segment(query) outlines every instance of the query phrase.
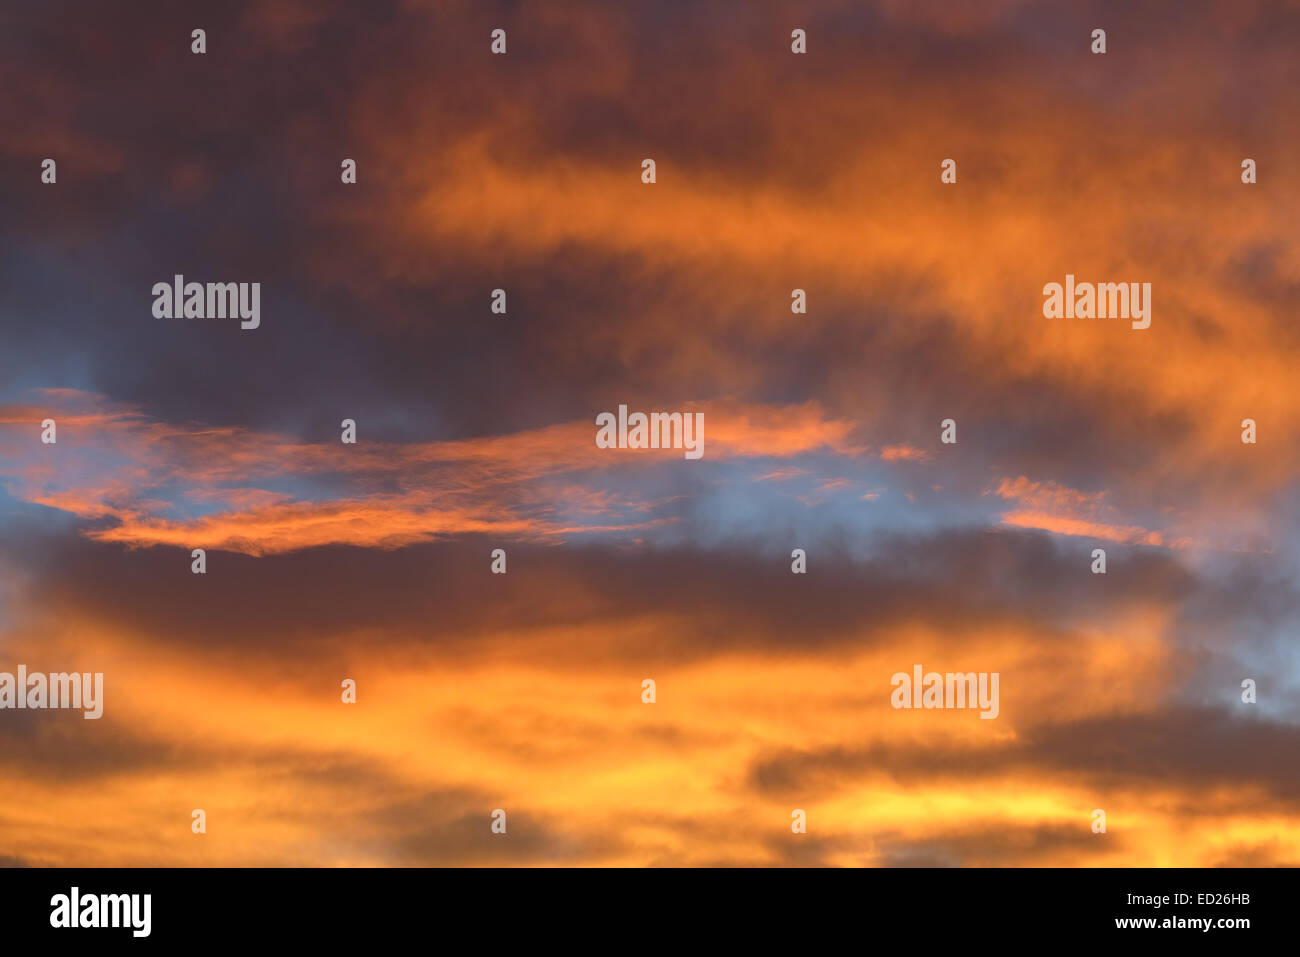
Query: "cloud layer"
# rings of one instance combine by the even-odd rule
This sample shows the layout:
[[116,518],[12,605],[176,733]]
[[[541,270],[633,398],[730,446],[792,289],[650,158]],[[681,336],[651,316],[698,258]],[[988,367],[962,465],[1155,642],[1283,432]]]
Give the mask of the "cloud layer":
[[[1286,2],[1105,5],[890,3],[735,4],[235,2],[184,10],[153,0],[113,14],[92,4],[29,5],[0,16],[0,120],[0,333],[0,667],[105,672],[106,717],[0,710],[0,843],[8,861],[39,864],[1206,865],[1300,863],[1297,749],[1300,402],[1293,386],[1300,252],[1290,211],[1300,195],[1295,124],[1300,15]],[[890,708],[890,677],[914,666],[1001,674],[1000,716]],[[262,325],[152,318],[150,288],[178,273],[195,280],[262,282]],[[1065,278],[1152,282],[1153,324],[1043,318],[1042,287]],[[703,412],[705,453],[597,449],[595,416],[618,408]],[[508,30],[508,55],[487,52],[494,27]],[[789,53],[792,28],[808,30],[808,55]],[[44,157],[58,158],[58,184],[39,183]],[[1108,54],[1088,52],[1095,26],[1108,29]],[[208,834],[190,834],[191,809],[207,810]],[[940,184],[939,162],[957,159],[958,183]],[[357,160],[357,185],[339,183],[342,158]],[[492,809],[508,811],[508,835],[489,832]],[[208,30],[208,54],[188,52],[196,26]],[[506,316],[488,311],[493,288],[508,291]],[[193,548],[208,550],[206,575],[189,573]],[[492,549],[508,551],[508,574],[490,573]],[[1258,161],[1259,183],[1240,183],[1244,157]],[[339,702],[342,679],[357,680],[357,705]],[[791,834],[792,809],[808,812],[808,834]],[[807,291],[808,313],[791,313],[791,290]],[[644,157],[657,160],[657,183],[640,183]],[[791,574],[793,549],[806,550],[808,574]]]

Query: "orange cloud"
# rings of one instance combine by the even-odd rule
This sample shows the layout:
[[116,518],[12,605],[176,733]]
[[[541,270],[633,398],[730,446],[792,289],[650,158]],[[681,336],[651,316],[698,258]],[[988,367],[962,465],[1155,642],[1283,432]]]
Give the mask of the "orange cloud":
[[[579,532],[628,531],[662,526],[666,519],[576,525],[558,512],[615,517],[621,507],[645,512],[676,497],[639,499],[581,485],[579,474],[680,462],[680,452],[660,450],[602,450],[595,445],[595,424],[567,423],[510,435],[427,443],[308,444],[240,429],[187,427],[151,421],[131,410],[111,409],[94,414],[64,414],[58,403],[79,406],[103,404],[100,397],[70,393],[53,396],[48,408],[0,407],[0,422],[12,426],[0,440],[13,465],[2,474],[18,497],[93,520],[114,519],[116,524],[86,532],[97,541],[222,549],[260,555],[331,544],[394,548],[451,535],[489,532],[524,539],[552,538]],[[687,403],[686,409],[705,413],[705,460],[790,457],[817,449],[849,456],[861,451],[850,439],[851,423],[827,418],[815,402],[784,408],[760,408],[737,403]],[[325,501],[300,501],[285,493],[249,485],[252,481],[333,476],[343,485]],[[45,447],[23,431],[34,415],[54,417],[66,427],[58,445]],[[195,518],[167,517],[170,507],[187,503],[213,505],[221,511]],[[171,486],[181,487],[175,501],[155,497]],[[565,482],[537,485],[542,479],[564,476]],[[107,471],[99,462],[112,456]],[[402,491],[379,491],[395,485]]]
[[1162,533],[1134,525],[1119,525],[1096,520],[1097,516],[1115,512],[1104,502],[1105,492],[1085,493],[1050,482],[1034,482],[1021,475],[1015,480],[1003,479],[996,490],[998,497],[1015,501],[1027,507],[1004,513],[1001,517],[1002,523],[1009,526],[1039,529],[1058,534],[1087,537],[1126,544],[1186,548],[1191,544],[1185,539],[1169,540]]

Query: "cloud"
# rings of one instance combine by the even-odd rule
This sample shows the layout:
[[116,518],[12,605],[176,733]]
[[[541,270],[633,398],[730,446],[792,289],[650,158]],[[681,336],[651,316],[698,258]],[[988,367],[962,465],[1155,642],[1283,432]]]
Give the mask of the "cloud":
[[[15,497],[107,523],[86,533],[97,541],[212,548],[258,555],[333,544],[394,548],[452,535],[489,532],[524,540],[553,539],[587,530],[608,532],[650,528],[668,518],[645,518],[674,497],[611,497],[606,490],[584,486],[612,470],[644,469],[681,458],[675,450],[602,450],[595,445],[595,425],[576,422],[508,435],[423,443],[306,444],[286,437],[231,428],[158,423],[131,409],[81,414],[75,409],[102,405],[100,397],[63,392],[50,395],[50,406],[0,406],[3,447],[12,463],[1,475]],[[710,462],[739,458],[785,458],[821,448],[853,456],[847,422],[828,420],[814,402],[789,408],[756,408],[719,401],[697,407],[705,417],[704,450]],[[62,424],[62,445],[36,442],[44,416]],[[281,490],[286,485],[303,490],[297,495]],[[257,480],[276,487],[250,487]]]
[[[125,13],[89,3],[7,10],[0,36],[0,106],[0,168],[9,189],[0,234],[0,651],[7,660],[105,671],[109,705],[101,723],[50,713],[0,713],[8,794],[0,796],[0,841],[12,861],[51,864],[1193,865],[1300,861],[1293,774],[1298,495],[1295,187],[1279,158],[1295,155],[1296,19],[1279,3],[1190,2],[1173,21],[1155,4],[820,2],[801,9],[809,55],[790,54],[788,6],[764,0],[746,5],[250,2],[186,7],[149,0]],[[915,663],[1003,675],[1000,718],[891,710],[888,676]],[[173,275],[263,283],[262,327],[153,319],[149,289]],[[618,407],[704,411],[706,456],[596,449],[594,415]],[[1151,281],[1153,326],[1043,318],[1041,288],[1069,273],[1090,281]],[[1261,677],[1257,718],[1237,703],[1242,676]],[[1103,12],[1112,50],[1093,57],[1086,41]],[[488,30],[508,26],[510,54],[488,53]],[[188,31],[204,22],[210,53],[190,55]],[[509,811],[508,837],[488,831],[491,808]],[[209,810],[209,835],[190,835],[192,808]],[[1107,575],[1088,570],[1094,544],[1108,547]],[[789,833],[791,808],[809,811],[810,833]],[[207,575],[188,572],[193,547],[209,549]],[[58,157],[57,186],[36,176],[43,157]],[[341,419],[358,421],[358,445],[338,442]],[[338,701],[342,678],[358,680],[359,704]],[[1259,161],[1259,184],[1239,182],[1245,155]],[[43,418],[58,419],[58,445],[38,441]],[[792,548],[808,550],[808,575],[790,574]],[[957,159],[958,184],[938,182],[941,159]],[[508,575],[488,570],[495,547],[509,551]],[[342,158],[357,159],[357,185],[339,182]],[[1094,807],[1108,810],[1110,832],[1091,834]],[[488,312],[494,288],[508,290],[507,314]],[[638,179],[645,156],[659,163],[653,188]],[[656,705],[640,703],[643,678],[659,682]],[[793,288],[808,292],[808,313],[789,312]],[[1242,419],[1256,419],[1259,442],[1241,443]],[[955,446],[937,438],[946,418],[958,422]]]

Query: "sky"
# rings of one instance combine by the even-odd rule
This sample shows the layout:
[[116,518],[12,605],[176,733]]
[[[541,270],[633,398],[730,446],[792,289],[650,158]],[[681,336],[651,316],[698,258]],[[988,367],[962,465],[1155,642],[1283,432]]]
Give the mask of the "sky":
[[[0,864],[109,866],[1264,866],[1300,864],[1300,397],[1297,393],[1300,171],[1300,4],[1293,2],[1079,2],[465,2],[286,0],[105,5],[55,1],[0,10],[0,279],[0,671],[103,672],[104,717],[54,710],[0,710]],[[180,274],[194,282],[260,282],[262,322],[155,318],[151,288]],[[619,409],[703,414],[703,452],[598,447],[596,417]],[[1044,316],[1045,284],[1149,281],[1152,322]],[[998,673],[999,711],[894,708],[893,674]]]

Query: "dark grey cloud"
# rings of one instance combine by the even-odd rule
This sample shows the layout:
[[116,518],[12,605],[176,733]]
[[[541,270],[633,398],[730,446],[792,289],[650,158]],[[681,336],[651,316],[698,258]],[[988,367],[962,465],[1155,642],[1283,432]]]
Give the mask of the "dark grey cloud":
[[973,867],[1040,866],[1061,859],[1062,852],[1085,859],[1094,855],[1101,864],[1104,857],[1129,843],[1123,835],[1108,832],[1102,840],[1083,823],[1076,827],[1040,825],[1019,826],[1002,824],[941,833],[920,840],[886,833],[875,838],[879,865],[893,867]]
[[[677,622],[668,633],[642,644],[619,639],[591,654],[631,659],[668,653],[685,660],[741,649],[808,649],[887,639],[898,625],[925,622],[939,632],[959,633],[973,622],[1067,638],[1073,628],[1091,621],[1100,602],[1112,613],[1157,602],[1172,607],[1191,603],[1206,586],[1167,553],[1150,549],[1116,550],[1108,576],[1087,574],[1088,554],[1042,533],[1011,530],[966,530],[879,538],[866,561],[828,544],[815,552],[815,574],[791,576],[788,558],[758,539],[713,550],[640,548],[597,544],[523,545],[475,535],[392,551],[334,546],[258,558],[221,552],[209,553],[207,575],[192,575],[187,550],[162,547],[139,549],[89,542],[70,530],[60,535],[24,533],[16,521],[9,559],[33,579],[29,593],[43,598],[25,609],[34,622],[47,616],[113,623],[143,640],[271,659],[305,660],[303,668],[331,670],[346,649],[416,642],[449,655],[473,654],[487,635],[513,632],[519,654],[528,655],[528,633],[603,622],[616,634],[621,623],[649,615]],[[510,574],[489,575],[489,552],[503,543],[508,547]]]
[[[393,863],[406,866],[522,865],[528,862],[554,864],[592,864],[613,856],[625,846],[617,834],[598,834],[575,818],[575,827],[565,827],[563,821],[523,810],[512,810],[507,803],[453,790],[437,790],[392,803],[364,821],[380,835],[376,840]],[[492,833],[490,815],[496,807],[506,811],[506,833]]]
[[1015,741],[976,748],[939,743],[932,746],[876,745],[862,749],[834,748],[822,751],[789,751],[760,758],[751,768],[750,785],[763,794],[823,793],[847,788],[867,778],[885,777],[907,787],[935,781],[995,777],[1016,769],[1062,774],[1104,792],[1115,789],[1131,790],[1136,784],[1175,789],[1190,795],[1204,793],[1207,809],[1216,805],[1215,793],[1224,787],[1259,791],[1264,797],[1259,808],[1294,808],[1300,799],[1300,764],[1293,757],[1300,745],[1300,727],[1263,720],[1244,703],[1236,713],[1222,708],[1170,707],[1162,711],[1139,714],[1103,714],[1072,722],[1046,721],[1019,729]]

